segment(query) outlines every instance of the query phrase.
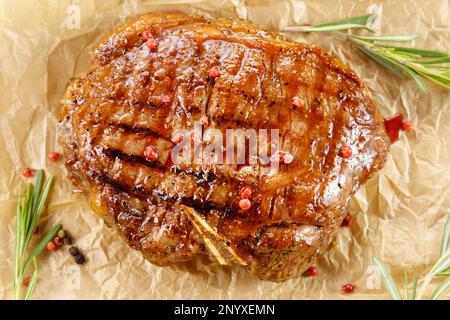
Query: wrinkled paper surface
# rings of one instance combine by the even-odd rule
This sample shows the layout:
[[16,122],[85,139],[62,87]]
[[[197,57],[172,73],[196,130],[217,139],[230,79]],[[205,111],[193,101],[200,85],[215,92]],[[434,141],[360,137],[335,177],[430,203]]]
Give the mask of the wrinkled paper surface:
[[[97,1],[85,0],[12,1],[0,0],[0,290],[0,299],[11,298],[16,200],[23,180],[20,173],[23,167],[44,168],[57,177],[45,219],[47,227],[60,222],[72,234],[78,247],[86,254],[87,264],[77,266],[66,248],[50,254],[44,253],[39,257],[40,278],[32,298],[39,299],[277,299],[388,298],[371,263],[371,255],[377,255],[390,267],[399,284],[405,269],[412,277],[414,273],[424,274],[437,259],[443,226],[450,209],[450,91],[429,83],[430,95],[422,94],[412,81],[398,80],[364,57],[339,38],[329,34],[287,34],[291,39],[321,46],[352,67],[371,89],[373,97],[386,117],[398,112],[415,121],[417,129],[394,144],[385,167],[358,192],[350,208],[354,225],[340,229],[335,245],[317,264],[319,275],[314,278],[300,278],[280,283],[261,281],[252,277],[243,267],[228,268],[199,264],[183,267],[157,267],[144,260],[139,253],[129,248],[121,238],[90,210],[87,200],[81,195],[73,194],[61,160],[56,163],[48,162],[47,155],[54,150],[60,150],[55,141],[56,115],[68,81],[88,67],[94,46],[103,34],[131,17],[150,11],[173,9],[216,17],[241,17],[278,31],[286,25],[316,23],[348,16],[365,14],[370,9],[383,13],[379,26],[382,33],[391,34],[421,33],[422,37],[413,42],[414,46],[448,51],[450,42],[450,9],[448,0],[418,1],[346,1],[342,0],[306,1],[294,0],[272,1],[241,0],[177,1]],[[346,283],[356,284],[357,290],[351,295],[344,295],[339,288]]]

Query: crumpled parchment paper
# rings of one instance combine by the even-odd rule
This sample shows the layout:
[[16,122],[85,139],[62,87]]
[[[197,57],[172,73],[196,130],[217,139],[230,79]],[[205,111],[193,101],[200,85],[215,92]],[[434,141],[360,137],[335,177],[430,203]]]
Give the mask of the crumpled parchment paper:
[[[73,193],[61,160],[56,163],[48,162],[47,155],[54,150],[59,150],[55,140],[56,115],[60,107],[60,101],[69,79],[87,68],[94,45],[104,33],[133,16],[150,11],[174,9],[216,17],[239,17],[279,30],[286,25],[322,22],[348,16],[365,14],[369,9],[383,13],[379,26],[382,33],[391,34],[421,33],[422,37],[414,42],[414,46],[448,51],[450,42],[450,8],[447,0],[417,1],[412,0],[356,1],[334,0],[308,1],[292,0],[272,1],[240,0],[170,1],[30,0],[12,1],[0,0],[0,274],[0,299],[11,299],[16,201],[23,179],[20,174],[23,167],[45,168],[57,178],[49,203],[46,227],[59,222],[73,235],[77,245],[86,255],[88,262],[82,266],[76,265],[66,248],[50,254],[44,252],[39,259],[41,274],[33,298],[40,299],[277,299],[388,298],[371,263],[371,256],[376,255],[390,265],[396,281],[400,282],[403,272],[424,274],[437,259],[443,226],[450,209],[450,91],[431,84],[429,96],[421,93],[412,81],[402,81],[394,78],[340,39],[330,34],[287,34],[291,39],[321,46],[351,66],[372,90],[372,95],[386,117],[398,112],[415,121],[417,129],[393,145],[385,168],[359,191],[351,206],[353,226],[340,229],[334,248],[317,263],[319,275],[313,278],[302,277],[282,283],[273,283],[252,278],[243,267],[226,268],[201,265],[161,268],[152,265],[131,249],[91,211],[85,197]],[[344,282],[357,285],[356,293],[345,295],[339,289]]]

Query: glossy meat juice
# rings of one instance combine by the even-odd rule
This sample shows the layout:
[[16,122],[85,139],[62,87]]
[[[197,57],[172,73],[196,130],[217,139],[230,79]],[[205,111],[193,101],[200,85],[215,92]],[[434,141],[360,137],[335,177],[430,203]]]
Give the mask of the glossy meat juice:
[[[314,46],[293,42],[258,25],[239,20],[220,19],[214,20],[173,12],[150,13],[131,21],[113,31],[98,44],[91,69],[73,80],[68,87],[59,116],[58,138],[67,159],[66,166],[75,185],[89,193],[94,208],[123,236],[130,246],[139,251],[153,263],[161,266],[192,261],[194,257],[204,255],[221,264],[237,263],[247,267],[252,274],[262,279],[281,281],[298,276],[314,263],[315,259],[327,250],[344,218],[349,203],[360,186],[384,165],[389,148],[389,142],[380,113],[361,81],[349,68]],[[292,156],[291,163],[281,163],[277,172],[271,175],[262,174],[262,165],[214,164],[175,164],[171,159],[171,151],[174,147],[173,133],[180,129],[192,129],[195,121],[204,121],[205,127],[217,129],[224,133],[226,129],[275,129],[279,131],[280,147]],[[240,193],[246,187],[251,188],[250,208],[243,210]],[[157,149],[157,159],[150,161],[144,156],[147,146]],[[342,157],[341,149],[350,146],[351,156]],[[144,31],[151,35],[151,44],[143,36]]]

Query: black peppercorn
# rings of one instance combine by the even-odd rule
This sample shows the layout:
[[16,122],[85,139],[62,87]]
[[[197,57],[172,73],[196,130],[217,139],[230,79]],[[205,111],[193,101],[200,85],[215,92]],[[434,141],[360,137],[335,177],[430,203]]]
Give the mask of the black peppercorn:
[[65,245],[71,245],[72,243],[72,239],[68,236],[66,235],[63,239]]
[[80,252],[78,248],[76,247],[72,247],[69,249],[69,253],[73,256],[76,256],[80,254]]
[[85,261],[85,256],[81,254],[79,254],[75,256],[75,262],[78,264],[83,264]]

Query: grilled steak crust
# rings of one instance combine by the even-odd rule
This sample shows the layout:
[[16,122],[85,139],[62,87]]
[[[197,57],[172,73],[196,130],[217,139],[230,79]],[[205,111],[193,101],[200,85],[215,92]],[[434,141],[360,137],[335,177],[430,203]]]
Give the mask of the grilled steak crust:
[[[293,42],[260,26],[245,21],[224,19],[212,20],[176,12],[163,12],[147,14],[125,24],[106,36],[96,48],[94,61],[89,71],[72,80],[67,90],[59,116],[58,139],[64,150],[69,176],[78,187],[88,192],[94,209],[119,231],[131,247],[142,252],[146,259],[160,266],[188,262],[198,255],[205,255],[224,264],[235,262],[246,266],[252,274],[262,279],[281,281],[297,276],[306,270],[318,256],[326,251],[341,224],[352,196],[362,184],[384,165],[389,144],[380,114],[364,86],[352,70],[314,46]],[[190,128],[206,114],[209,126],[223,131],[228,128],[279,129],[281,149],[290,152],[295,159],[289,164],[281,164],[278,173],[271,175],[261,175],[261,165],[211,164],[177,165],[170,161],[171,135],[178,128]],[[239,205],[239,192],[244,185],[252,187],[251,208],[243,212]],[[157,161],[147,161],[143,155],[147,145],[156,146],[159,154]],[[150,30],[158,43],[157,48],[150,49],[143,38],[143,30]],[[342,146],[350,146],[353,152],[350,158],[341,157]],[[215,78],[209,76],[210,68],[219,66],[220,75]],[[297,98],[296,107],[291,104]]]

